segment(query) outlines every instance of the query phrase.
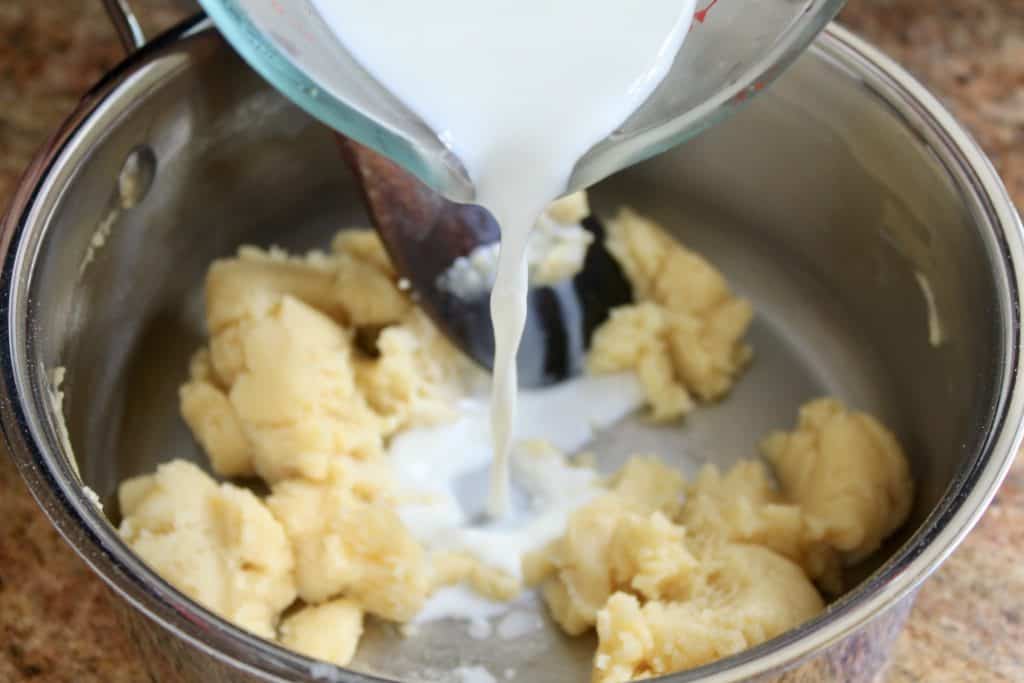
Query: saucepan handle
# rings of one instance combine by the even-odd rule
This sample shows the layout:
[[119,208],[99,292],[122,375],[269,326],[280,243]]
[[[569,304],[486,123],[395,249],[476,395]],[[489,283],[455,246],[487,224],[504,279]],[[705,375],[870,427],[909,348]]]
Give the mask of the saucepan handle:
[[[140,23],[130,5],[130,0],[103,0],[104,5],[117,33],[119,39],[127,53],[130,54],[141,48],[146,44],[147,40]],[[200,9],[197,3],[190,0],[181,0],[177,2],[185,8],[197,11]]]
[[105,7],[117,33],[119,39],[127,52],[131,53],[145,45],[146,39],[139,22],[129,4],[128,0],[103,0]]

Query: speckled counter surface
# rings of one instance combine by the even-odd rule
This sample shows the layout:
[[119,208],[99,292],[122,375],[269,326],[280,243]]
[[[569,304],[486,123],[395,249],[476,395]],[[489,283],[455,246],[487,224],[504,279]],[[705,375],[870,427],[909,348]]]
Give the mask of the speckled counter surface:
[[[149,679],[134,647],[119,626],[107,592],[90,570],[65,546],[34,503],[11,465],[0,457],[0,681],[138,682]],[[973,132],[994,161],[1019,206],[1024,206],[1024,0],[850,0],[842,22],[887,51],[929,85]],[[1024,681],[1024,459],[1020,459],[984,519],[957,552],[924,587],[886,675],[890,683]],[[121,51],[97,0],[0,0],[0,208],[5,206],[31,154],[74,105],[79,95],[120,59]],[[180,13],[171,0],[136,0],[147,28],[169,26]]]

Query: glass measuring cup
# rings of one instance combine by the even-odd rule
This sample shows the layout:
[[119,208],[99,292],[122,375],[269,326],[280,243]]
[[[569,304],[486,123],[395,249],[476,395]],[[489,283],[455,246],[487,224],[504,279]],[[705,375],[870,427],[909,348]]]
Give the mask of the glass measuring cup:
[[[565,192],[587,187],[607,176],[688,139],[718,121],[769,84],[791,63],[838,12],[845,0],[700,0],[691,31],[666,78],[640,109],[578,161]],[[248,63],[290,99],[324,123],[399,163],[450,200],[468,202],[474,198],[474,187],[463,166],[432,129],[365,71],[339,42],[309,0],[199,0],[213,21]]]

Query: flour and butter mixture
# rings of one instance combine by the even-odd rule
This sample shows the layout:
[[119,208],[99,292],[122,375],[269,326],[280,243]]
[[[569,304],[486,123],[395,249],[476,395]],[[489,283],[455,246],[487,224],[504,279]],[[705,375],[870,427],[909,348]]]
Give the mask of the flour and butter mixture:
[[[878,421],[828,398],[812,401],[761,443],[761,451],[724,472],[709,464],[689,482],[654,453],[638,453],[611,475],[593,470],[584,448],[596,433],[636,411],[685,431],[685,414],[724,397],[755,356],[744,337],[753,312],[706,259],[676,243],[658,224],[625,207],[607,221],[607,245],[633,286],[635,302],[615,310],[593,336],[585,375],[544,390],[523,392],[511,440],[511,467],[522,509],[499,524],[483,524],[492,441],[487,377],[450,346],[405,293],[375,233],[356,229],[339,232],[329,251],[299,256],[251,248],[211,265],[206,284],[207,345],[197,351],[180,391],[181,413],[208,457],[208,469],[177,459],[120,486],[121,536],[147,563],[185,594],[244,629],[314,657],[342,665],[352,661],[367,618],[400,624],[411,639],[420,623],[452,617],[478,624],[504,614],[510,631],[522,628],[506,605],[527,590],[537,589],[554,621],[570,636],[597,631],[594,681],[616,683],[697,666],[756,645],[804,622],[824,610],[824,597],[841,590],[841,569],[873,552],[907,518],[913,490],[906,458],[894,436]],[[582,195],[547,216],[561,225],[576,223],[588,209]],[[259,496],[242,484],[254,476],[267,484]],[[558,214],[570,204],[579,207],[571,217]]]

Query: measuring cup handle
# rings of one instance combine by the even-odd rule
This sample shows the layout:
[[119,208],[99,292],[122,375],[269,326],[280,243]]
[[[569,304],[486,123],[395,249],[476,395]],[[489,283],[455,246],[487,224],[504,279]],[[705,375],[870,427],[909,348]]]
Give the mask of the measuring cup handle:
[[[147,41],[146,37],[138,20],[130,5],[130,0],[103,0],[104,7],[126,52],[130,54],[143,47]],[[179,4],[191,10],[200,11],[198,4],[190,0],[179,0]]]

